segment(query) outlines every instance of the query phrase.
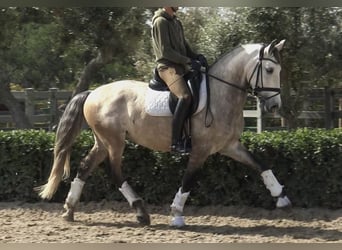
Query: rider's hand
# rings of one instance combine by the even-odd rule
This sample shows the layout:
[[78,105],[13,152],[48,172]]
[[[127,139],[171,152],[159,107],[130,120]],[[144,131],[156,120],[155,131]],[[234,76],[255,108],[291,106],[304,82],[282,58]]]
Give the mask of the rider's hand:
[[197,59],[201,64],[201,65],[205,67],[206,65],[207,67],[207,61],[204,55],[200,54],[199,53],[196,57],[196,61]]
[[193,59],[191,61],[191,69],[195,71],[200,71],[201,69],[201,65],[200,61]]

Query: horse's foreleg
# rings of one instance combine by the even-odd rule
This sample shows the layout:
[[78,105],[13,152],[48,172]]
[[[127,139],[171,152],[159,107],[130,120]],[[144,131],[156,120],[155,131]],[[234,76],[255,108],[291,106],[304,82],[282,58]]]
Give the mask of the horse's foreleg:
[[65,202],[64,207],[66,211],[62,216],[65,220],[70,221],[74,221],[74,214],[75,208],[80,198],[85,181],[93,170],[95,168],[103,161],[107,154],[104,148],[100,148],[97,143],[94,146],[85,158],[81,162],[77,175],[71,184],[71,186]]
[[185,226],[185,223],[183,213],[184,206],[190,194],[190,191],[194,185],[196,181],[198,173],[206,158],[203,153],[200,158],[199,156],[196,157],[193,153],[190,157],[187,168],[183,177],[182,181],[182,185],[179,189],[175,196],[171,205],[171,215],[172,217],[171,222],[171,226],[180,227]]
[[182,192],[182,188],[180,187],[174,198],[172,203],[170,207],[171,207],[171,215],[172,217],[170,226],[181,227],[185,226],[185,223],[183,215],[183,211],[185,203],[187,199],[190,194],[190,190],[189,192]]
[[119,190],[126,199],[131,207],[135,209],[137,214],[137,219],[140,224],[146,225],[150,225],[150,217],[145,208],[144,203],[142,198],[138,196],[131,186],[124,180],[121,167],[122,161],[122,156],[125,144],[124,138],[123,140],[116,140],[116,142],[120,141],[120,143],[113,143],[113,145],[109,151],[109,159],[111,167],[111,171],[113,183],[119,186]]
[[272,170],[258,162],[252,155],[240,142],[236,142],[236,143],[219,152],[222,154],[230,157],[237,161],[238,161],[248,166],[252,167],[259,172],[267,189],[270,191],[271,195],[277,199],[276,207],[281,208],[291,206],[291,202],[286,195],[282,185],[278,182],[277,178],[273,174]]

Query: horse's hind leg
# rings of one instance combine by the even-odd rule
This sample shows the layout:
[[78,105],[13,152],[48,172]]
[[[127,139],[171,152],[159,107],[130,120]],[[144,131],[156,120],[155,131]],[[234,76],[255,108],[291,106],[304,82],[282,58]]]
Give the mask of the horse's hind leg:
[[277,198],[276,207],[283,208],[291,206],[291,202],[286,195],[282,185],[280,184],[270,168],[262,165],[261,163],[257,162],[248,150],[238,141],[232,144],[227,148],[219,152],[228,156],[248,166],[252,167],[259,172],[267,189],[268,189],[273,197]]
[[140,224],[146,225],[150,225],[150,217],[145,208],[144,205],[143,199],[137,195],[133,189],[123,177],[121,165],[122,165],[122,155],[124,150],[125,144],[124,135],[120,138],[115,138],[115,136],[112,136],[111,145],[109,148],[109,162],[110,160],[112,178],[114,183],[119,186],[119,190],[123,195],[126,199],[131,207],[135,209],[137,214],[137,219]]
[[62,216],[65,220],[70,221],[74,221],[74,214],[75,208],[80,198],[83,187],[86,180],[89,176],[93,169],[97,167],[105,158],[107,156],[107,152],[103,145],[95,139],[95,143],[93,147],[87,155],[81,162],[78,170],[77,175],[71,184],[70,190],[66,199],[64,207],[66,211]]

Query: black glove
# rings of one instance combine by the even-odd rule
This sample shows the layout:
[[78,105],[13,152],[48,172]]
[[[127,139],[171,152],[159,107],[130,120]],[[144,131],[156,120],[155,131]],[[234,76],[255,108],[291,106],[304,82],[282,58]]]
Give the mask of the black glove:
[[202,66],[200,62],[198,60],[192,59],[191,62],[191,69],[194,71],[199,71],[201,70],[201,66]]
[[204,55],[200,54],[196,56],[196,59],[200,62],[202,66],[206,67],[207,65],[207,61]]

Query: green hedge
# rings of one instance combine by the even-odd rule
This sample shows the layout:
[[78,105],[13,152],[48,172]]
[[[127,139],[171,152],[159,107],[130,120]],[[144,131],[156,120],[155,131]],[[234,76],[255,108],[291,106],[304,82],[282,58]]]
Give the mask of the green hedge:
[[[342,130],[300,129],[292,132],[285,131],[256,133],[250,132],[244,132],[241,140],[257,158],[270,166],[281,183],[284,184],[288,195],[296,207],[315,207],[342,208]],[[0,201],[7,201],[20,200],[32,202],[40,200],[37,194],[33,191],[33,187],[44,184],[48,177],[52,163],[52,157],[54,137],[53,133],[35,130],[19,131],[0,131]],[[225,205],[243,205],[267,208],[273,208],[274,202],[259,176],[254,170],[223,156],[217,154],[210,157],[203,168],[196,186],[192,192],[189,201],[194,205],[220,204]],[[124,173],[131,184],[148,203],[159,204],[165,204],[170,203],[181,182],[186,164],[188,158],[173,155],[166,153],[155,152],[128,142],[124,155],[123,166]],[[109,177],[107,164],[103,162],[86,183],[82,196],[82,201],[109,199],[122,200],[121,194],[111,182]],[[71,178],[62,183],[52,201],[63,202],[69,189],[70,182],[76,174],[78,164],[93,144],[92,134],[88,131],[84,131],[75,143],[71,160],[72,167]]]

